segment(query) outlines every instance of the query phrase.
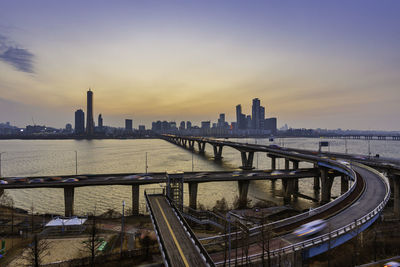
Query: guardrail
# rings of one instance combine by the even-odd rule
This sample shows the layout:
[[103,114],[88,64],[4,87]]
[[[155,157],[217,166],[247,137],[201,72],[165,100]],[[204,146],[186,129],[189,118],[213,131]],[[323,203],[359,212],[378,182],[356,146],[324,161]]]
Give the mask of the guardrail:
[[[384,199],[379,203],[377,207],[370,212],[358,219],[353,222],[331,232],[317,237],[281,248],[270,251],[270,256],[275,257],[280,256],[286,254],[293,253],[297,251],[301,251],[312,247],[318,245],[328,242],[332,242],[332,239],[336,239],[344,235],[355,231],[362,230],[362,226],[365,225],[377,216],[383,209],[388,201],[390,197],[390,187],[388,183],[387,178],[377,171],[367,166],[361,164],[355,163],[355,165],[365,168],[372,172],[381,177],[386,188],[386,193]],[[250,256],[250,260],[257,260],[262,257],[262,253],[258,253]],[[221,264],[220,262],[215,265]]]
[[[344,200],[351,194],[352,194],[356,187],[357,183],[357,176],[354,171],[349,167],[332,160],[324,159],[324,161],[328,162],[341,168],[348,174],[353,178],[354,182],[348,191],[332,201],[319,207],[312,210],[312,213],[306,212],[284,219],[264,225],[257,226],[249,229],[250,236],[253,236],[259,234],[261,229],[266,226],[274,228],[283,227],[306,219],[310,217],[315,216],[329,209],[338,204]],[[207,243],[207,245],[210,245],[225,239],[228,234],[219,235],[200,239],[200,241],[212,241],[212,243]]]
[[168,197],[166,197],[175,214],[179,220],[182,226],[189,235],[196,248],[202,257],[205,262],[208,266],[215,266],[215,265],[208,253],[197,238],[196,236],[188,224],[179,210]]

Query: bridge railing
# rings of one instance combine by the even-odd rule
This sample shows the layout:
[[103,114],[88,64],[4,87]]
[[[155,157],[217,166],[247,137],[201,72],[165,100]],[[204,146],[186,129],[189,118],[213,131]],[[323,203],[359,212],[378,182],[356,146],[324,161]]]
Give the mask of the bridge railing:
[[[349,167],[342,164],[336,162],[332,160],[324,159],[324,161],[328,162],[333,165],[342,169],[346,174],[350,174],[350,177],[355,181],[347,192],[343,194],[334,200],[326,204],[312,210],[312,212],[306,212],[284,219],[270,223],[266,225],[262,225],[254,227],[249,229],[250,235],[251,237],[260,233],[261,229],[266,226],[274,228],[282,227],[298,222],[326,211],[346,199],[349,195],[353,193],[356,187],[357,183],[357,176],[354,171]],[[226,239],[227,234],[220,235],[199,239],[202,241],[207,241],[207,245],[211,245],[222,241]]]
[[202,257],[205,262],[208,266],[215,266],[215,265],[208,253],[200,242],[197,238],[195,234],[184,218],[182,214],[179,210],[168,197],[166,197],[175,214],[181,223],[184,229],[189,235],[196,248]]

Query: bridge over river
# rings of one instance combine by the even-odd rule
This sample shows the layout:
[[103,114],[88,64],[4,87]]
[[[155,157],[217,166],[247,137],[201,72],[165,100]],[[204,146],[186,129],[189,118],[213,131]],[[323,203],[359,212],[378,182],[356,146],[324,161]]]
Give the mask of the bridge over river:
[[[276,263],[283,256],[289,259],[289,263],[293,264],[303,259],[317,255],[347,241],[365,229],[377,219],[390,197],[390,184],[387,178],[374,169],[363,164],[378,165],[392,175],[397,175],[398,167],[395,163],[378,162],[371,158],[349,157],[344,160],[340,156],[321,155],[316,152],[241,143],[207,138],[165,135],[161,138],[194,152],[197,142],[200,154],[204,153],[206,144],[213,146],[215,160],[221,160],[224,145],[239,150],[242,160],[241,172],[232,172],[182,173],[182,183],[189,183],[189,206],[196,208],[198,183],[220,181],[238,181],[240,203],[246,202],[248,187],[251,180],[268,179],[281,179],[284,197],[289,200],[298,193],[298,179],[314,177],[314,189],[321,192],[321,206],[310,212],[272,223],[268,226],[279,235],[272,240],[269,252],[272,261]],[[242,262],[256,262],[261,260],[260,244],[256,241],[265,226],[250,228],[238,227],[232,235],[222,235],[198,240],[186,222],[190,214],[185,214],[181,208],[183,203],[177,207],[171,198],[158,193],[145,195],[159,243],[167,266],[222,265],[229,260],[231,264]],[[152,174],[111,174],[52,177],[35,177],[23,178],[9,177],[1,180],[8,182],[0,185],[0,195],[4,189],[13,189],[43,187],[64,187],[65,211],[66,215],[73,215],[74,188],[78,186],[132,185],[132,199],[134,212],[138,213],[139,193],[139,185],[166,182],[166,173],[154,173]],[[205,248],[210,244],[222,242],[228,238],[232,241],[239,231],[239,236],[253,241],[245,254],[230,250],[227,257],[222,253],[216,253],[209,256]],[[301,240],[289,233],[300,225],[319,218],[323,218],[329,221],[329,227],[315,237]],[[271,160],[271,170],[261,171],[253,171],[253,158],[255,152],[264,152]],[[335,177],[340,177],[342,195],[331,201],[331,187]],[[276,170],[276,161],[279,157],[285,160],[285,170]],[[299,169],[299,162],[309,162],[315,167],[306,169]],[[240,223],[227,220],[229,224]]]

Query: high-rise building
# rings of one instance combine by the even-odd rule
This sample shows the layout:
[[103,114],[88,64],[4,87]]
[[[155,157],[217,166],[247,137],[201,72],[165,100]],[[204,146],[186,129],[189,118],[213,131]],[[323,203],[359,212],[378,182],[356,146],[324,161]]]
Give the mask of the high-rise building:
[[179,130],[185,130],[185,121],[181,121],[180,124]]
[[85,118],[84,117],[84,111],[81,109],[77,110],[76,109],[75,116],[75,134],[83,134],[85,132],[84,123]]
[[246,115],[242,113],[242,108],[240,104],[236,106],[236,129],[247,129]]
[[192,124],[191,121],[187,121],[186,124],[186,129],[191,129],[192,128]]
[[256,99],[253,99],[252,108],[252,128],[255,129],[260,129],[260,101],[258,98],[254,98]]
[[272,134],[276,134],[277,128],[277,118],[267,118],[269,119],[265,119],[265,128],[266,130],[270,130]]
[[209,121],[202,121],[201,124],[201,129],[210,129],[211,125],[211,122]]
[[241,125],[241,119],[242,109],[240,104],[239,103],[236,107],[236,124],[238,129],[242,128],[240,127]]
[[246,118],[246,127],[247,129],[251,129],[252,127],[252,120],[251,115],[247,115]]
[[260,114],[259,123],[260,127],[258,128],[262,129],[266,128],[264,127],[265,117],[265,107],[261,106],[260,107]]
[[133,130],[133,120],[131,119],[125,119],[125,131],[130,132],[134,131]]
[[87,92],[87,114],[86,129],[86,133],[88,136],[92,136],[94,132],[94,128],[93,109],[93,93],[90,88]]
[[222,112],[219,116],[217,127],[221,128],[225,126],[225,114],[223,113]]
[[103,127],[103,121],[102,114],[99,114],[98,119],[98,127],[101,128]]

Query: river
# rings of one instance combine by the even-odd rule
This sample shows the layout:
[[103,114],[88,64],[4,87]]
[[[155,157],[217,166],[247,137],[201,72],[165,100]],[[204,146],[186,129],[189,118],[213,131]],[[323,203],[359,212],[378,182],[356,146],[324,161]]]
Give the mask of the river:
[[[23,176],[72,175],[78,170],[78,174],[121,173],[144,173],[146,169],[146,154],[147,158],[148,172],[160,172],[176,170],[187,171],[206,171],[237,170],[241,163],[240,153],[236,150],[228,147],[223,148],[223,160],[219,163],[214,162],[212,149],[211,145],[206,145],[206,152],[205,156],[194,153],[162,140],[156,139],[135,139],[131,140],[0,140],[1,164],[1,177]],[[131,186],[96,186],[94,187],[79,187],[75,189],[75,196],[74,209],[76,214],[81,215],[92,212],[100,214],[112,208],[121,213],[122,201],[126,201],[126,207],[131,209]],[[43,189],[23,189],[5,190],[13,199],[16,207],[29,210],[33,207],[35,213],[41,213],[64,214],[64,198],[63,189]],[[400,142],[388,140],[333,140],[329,139],[330,146],[322,149],[327,151],[348,153],[368,155],[369,151],[372,155],[379,154],[386,157],[400,158]],[[208,208],[212,208],[217,200],[225,198],[230,206],[238,194],[237,182],[214,182],[200,184],[198,190],[198,202]],[[280,192],[281,185],[278,180],[274,185],[269,181],[251,181],[249,189],[249,198],[253,204],[261,200],[273,201],[280,206],[283,202]],[[317,150],[320,139],[314,138],[296,138],[276,139],[272,142],[267,139],[232,139],[243,143],[276,144],[287,147]],[[270,160],[265,153],[256,153],[254,160],[254,166],[258,169],[270,169]],[[300,179],[299,186],[300,192],[313,197],[312,179]],[[295,208],[304,209],[317,206],[312,201],[299,198],[292,203]],[[164,185],[157,184],[140,187],[140,211],[145,213],[144,190],[148,188],[159,188]],[[331,196],[338,196],[340,188],[340,179],[335,179]],[[184,202],[188,204],[188,190],[185,186]],[[285,163],[281,160],[277,162],[277,167],[283,168]],[[306,163],[300,163],[300,167],[311,167]]]

